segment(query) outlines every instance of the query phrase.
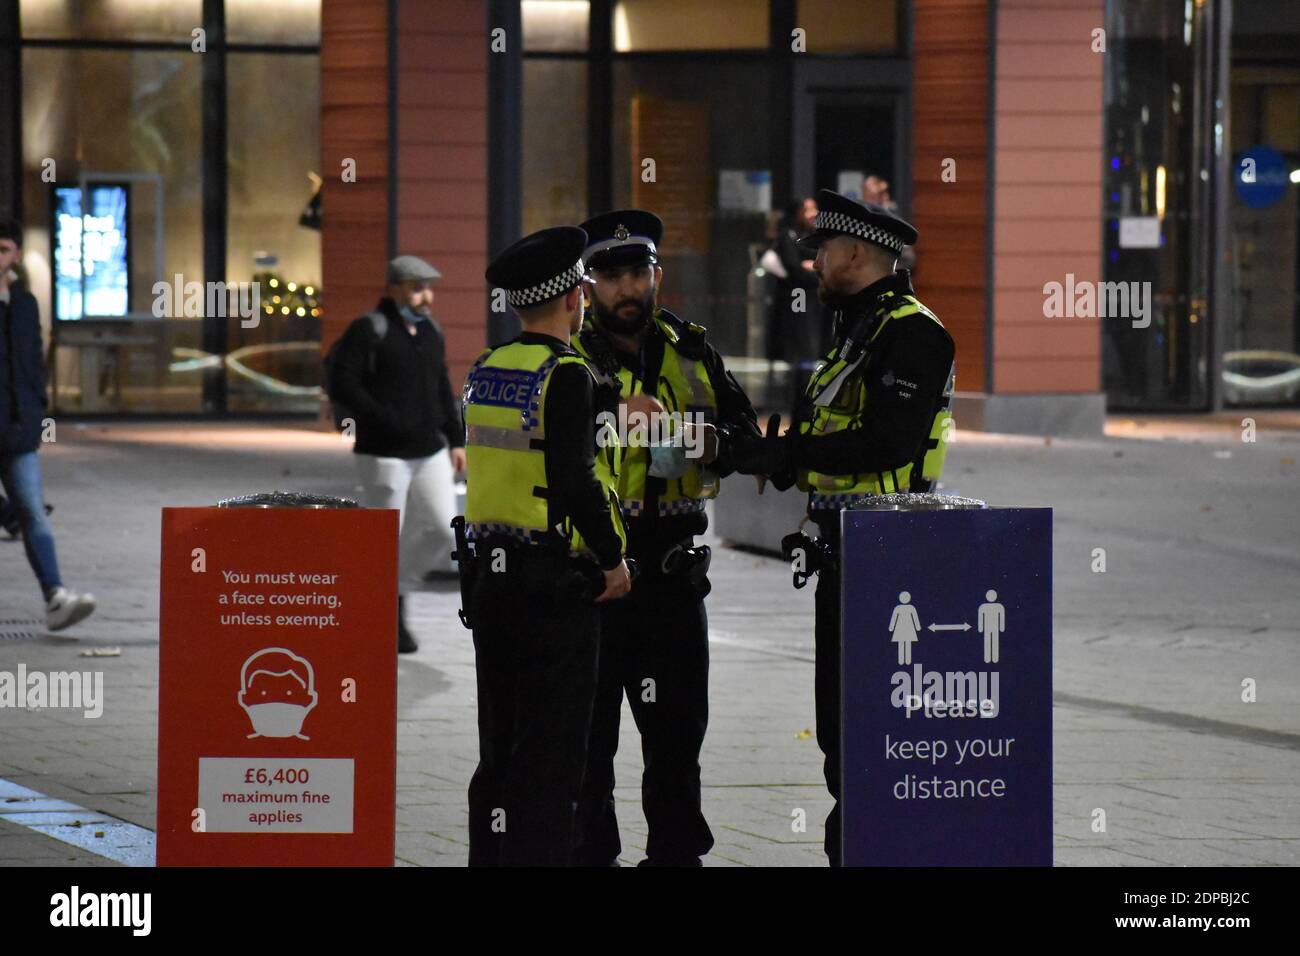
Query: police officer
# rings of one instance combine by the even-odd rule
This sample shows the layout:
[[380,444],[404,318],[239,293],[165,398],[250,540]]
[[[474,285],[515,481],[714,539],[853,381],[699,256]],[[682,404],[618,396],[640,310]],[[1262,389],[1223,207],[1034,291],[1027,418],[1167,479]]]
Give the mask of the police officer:
[[716,495],[720,478],[730,472],[729,435],[759,435],[752,406],[701,328],[655,304],[663,273],[658,258],[664,223],[654,214],[643,210],[621,210],[595,217],[582,225],[589,235],[585,256],[592,283],[591,311],[576,345],[612,383],[627,403],[649,396],[661,426],[674,419],[685,426],[674,440],[661,431],[659,448],[635,438],[638,421],[625,420],[629,439],[619,471],[618,492],[629,532],[628,549],[641,571],[628,599],[603,606],[599,674],[586,773],[579,812],[579,864],[601,866],[616,865],[621,848],[614,803],[614,764],[623,694],[627,695],[641,737],[644,760],[642,795],[648,830],[646,865],[697,865],[714,841],[701,810],[700,753],[708,719],[708,626],[703,600],[708,591],[708,547],[695,547],[695,537],[706,530],[705,502]]
[[815,554],[826,555],[816,590],[815,684],[818,743],[825,756],[824,773],[835,804],[826,822],[825,850],[833,867],[840,864],[840,580],[838,571],[840,510],[883,493],[930,491],[942,469],[951,426],[950,405],[954,380],[954,342],[935,315],[915,298],[907,270],[895,271],[901,251],[918,240],[916,228],[882,207],[858,202],[828,190],[820,190],[815,231],[801,242],[817,249],[814,267],[819,276],[819,297],[834,311],[834,347],[815,369],[787,434],[779,435],[779,418],[775,415],[762,442],[748,441],[736,449],[739,471],[767,475],[780,491],[795,483],[809,494],[808,514],[821,532]]
[[573,854],[575,810],[583,771],[596,675],[599,603],[622,597],[631,584],[623,554],[625,537],[609,464],[613,446],[603,441],[598,466],[592,376],[584,360],[568,346],[582,319],[585,232],[575,227],[557,227],[526,236],[495,259],[485,273],[491,286],[504,289],[524,328],[519,338],[480,355],[466,379],[464,399],[469,479],[465,523],[474,545],[474,588],[468,605],[476,651],[480,761],[469,787],[471,865],[569,865]]

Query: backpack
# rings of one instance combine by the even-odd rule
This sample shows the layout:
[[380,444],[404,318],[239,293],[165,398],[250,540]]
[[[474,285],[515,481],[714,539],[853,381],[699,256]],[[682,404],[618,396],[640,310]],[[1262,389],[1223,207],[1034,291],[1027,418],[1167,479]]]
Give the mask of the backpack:
[[[324,359],[324,380],[330,407],[331,417],[335,429],[341,432],[345,430],[344,421],[350,419],[355,423],[356,419],[354,413],[337,398],[337,354],[344,336],[340,336],[330,347]],[[375,334],[375,343],[382,339],[387,331],[388,321],[385,314],[374,310],[361,318],[369,321]],[[373,378],[376,368],[376,351],[372,344],[368,357],[368,376]]]

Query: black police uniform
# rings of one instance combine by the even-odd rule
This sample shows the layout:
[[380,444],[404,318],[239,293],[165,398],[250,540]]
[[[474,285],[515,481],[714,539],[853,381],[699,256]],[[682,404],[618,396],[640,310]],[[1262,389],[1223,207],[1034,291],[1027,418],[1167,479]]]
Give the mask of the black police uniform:
[[[714,841],[701,809],[700,753],[708,720],[708,623],[703,599],[709,591],[706,549],[694,548],[695,536],[706,531],[707,519],[700,500],[698,509],[675,513],[674,505],[693,504],[680,499],[660,508],[670,480],[646,474],[644,492],[640,501],[624,501],[629,553],[641,570],[628,598],[602,607],[599,671],[587,765],[579,811],[578,864],[601,866],[614,865],[622,848],[614,804],[614,757],[617,750],[622,699],[626,695],[643,742],[642,803],[648,826],[647,857],[642,865],[697,865]],[[590,357],[599,377],[610,383],[608,408],[615,403],[620,370],[630,375],[634,391],[657,397],[669,408],[662,372],[669,348],[686,360],[703,362],[713,392],[720,435],[719,457],[709,468],[721,478],[732,471],[728,437],[732,432],[758,436],[754,408],[713,347],[706,342],[705,331],[660,308],[643,326],[636,355],[616,350],[604,328],[590,316],[579,338],[579,348]],[[663,226],[657,215],[639,210],[625,210],[602,215],[582,224],[588,234],[587,269],[655,262]],[[625,487],[626,474],[620,480],[621,497]],[[653,700],[646,682],[653,679]]]
[[[592,376],[584,363],[579,361],[555,363],[546,386],[543,418],[545,488],[488,488],[490,494],[544,497],[549,528],[571,522],[595,557],[595,562],[574,559],[557,539],[523,540],[505,534],[475,533],[474,583],[469,609],[476,655],[480,760],[469,787],[470,865],[569,865],[572,859],[576,805],[584,764],[596,676],[599,618],[591,599],[602,587],[599,569],[615,568],[622,558],[622,542],[610,519],[610,501],[594,470],[595,444]],[[572,272],[585,244],[585,233],[570,226],[533,235],[514,245],[488,267],[488,282],[506,289],[511,304],[539,304],[573,289],[580,277]],[[542,334],[525,332],[510,345],[541,347],[556,358],[578,358],[565,342]],[[470,464],[469,482],[485,480]],[[504,555],[504,570],[494,566],[493,554]],[[469,448],[475,448],[474,425],[470,425]],[[466,404],[468,424],[473,400]]]
[[[834,345],[827,361],[865,352],[850,380],[840,384],[841,395],[860,385],[866,411],[854,426],[821,436],[802,433],[814,414],[812,394],[805,396],[786,435],[778,437],[774,420],[765,439],[737,450],[738,471],[769,474],[778,490],[792,486],[799,471],[841,476],[890,473],[924,457],[934,418],[950,401],[954,375],[954,343],[939,322],[920,317],[885,322],[886,316],[913,292],[907,271],[899,271],[828,303],[834,311]],[[819,551],[826,556],[816,587],[815,676],[817,739],[824,756],[825,781],[836,802],[826,821],[825,850],[833,867],[841,860],[840,828],[841,584],[839,569],[841,507],[852,502],[835,500],[835,496],[810,494],[809,514],[820,530]],[[883,246],[896,254],[918,239],[915,228],[886,210],[823,190],[818,193],[817,230],[802,242],[814,246],[832,236],[845,235]],[[928,483],[914,467],[910,484],[898,491],[929,491]]]

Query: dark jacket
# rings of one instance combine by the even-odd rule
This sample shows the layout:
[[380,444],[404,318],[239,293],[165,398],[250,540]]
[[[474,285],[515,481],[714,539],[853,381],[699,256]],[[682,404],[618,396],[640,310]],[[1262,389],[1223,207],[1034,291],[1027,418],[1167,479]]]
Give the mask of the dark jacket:
[[461,447],[465,443],[458,399],[452,389],[447,368],[445,337],[434,321],[417,321],[414,336],[407,332],[406,323],[393,300],[385,297],[376,308],[388,318],[383,339],[376,339],[373,322],[365,316],[354,321],[343,334],[334,362],[335,397],[354,414],[356,421],[354,453],[410,459],[431,456],[446,446]]
[[38,305],[33,295],[22,286],[10,286],[10,303],[0,302],[0,454],[15,454],[35,451],[39,446],[43,421],[47,412],[46,377]]
[[[707,340],[704,328],[686,322],[667,309],[659,309],[659,315],[678,332],[677,352],[689,358],[703,362],[716,400],[716,419],[709,421],[723,432],[718,458],[710,467],[721,479],[735,471],[730,440],[741,435],[751,438],[759,437],[755,410],[743,389],[727,369],[721,356]],[[617,376],[617,365],[627,369],[641,385],[643,393],[657,395],[657,386],[646,387],[648,382],[658,382],[666,348],[671,348],[658,323],[651,321],[647,327],[636,356],[616,350],[593,321],[587,320],[581,333],[583,343],[595,363],[612,364],[611,371]],[[668,484],[663,478],[648,475],[645,480],[647,506],[642,515],[626,518],[630,555],[643,557],[664,540],[676,541],[688,535],[702,534],[708,527],[704,512],[681,515],[658,515],[657,500]]]
[[[792,229],[783,228],[772,246],[788,276],[776,279],[768,344],[768,359],[785,360],[793,364],[808,362],[821,357],[826,350],[826,317],[817,293],[819,282],[817,274],[803,266],[803,261],[815,257],[815,251],[802,249],[797,243],[801,235]],[[803,311],[794,311],[794,293],[798,288],[804,291]]]
[[[927,318],[914,317],[889,323],[867,347],[867,357],[859,374],[866,387],[867,413],[858,426],[822,436],[799,435],[798,424],[812,415],[809,407],[800,408],[790,434],[795,444],[794,464],[830,475],[886,471],[903,466],[918,457],[953,371],[955,346],[947,330]],[[909,273],[900,270],[835,304],[835,335],[837,348],[846,348],[846,339],[855,333],[859,342],[868,339],[883,316],[880,293],[913,294]]]

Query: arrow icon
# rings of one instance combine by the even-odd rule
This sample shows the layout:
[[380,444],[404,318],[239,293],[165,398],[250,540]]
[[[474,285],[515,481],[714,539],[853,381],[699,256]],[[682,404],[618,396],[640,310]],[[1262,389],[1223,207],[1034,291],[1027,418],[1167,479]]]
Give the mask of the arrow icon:
[[956,624],[932,624],[927,627],[932,632],[944,630],[959,631],[967,631],[972,628],[968,623]]

